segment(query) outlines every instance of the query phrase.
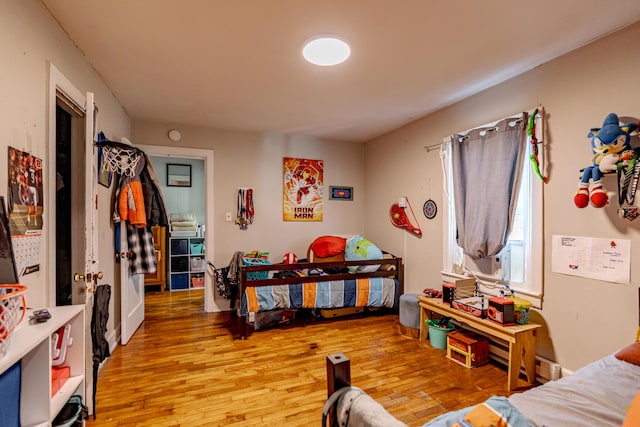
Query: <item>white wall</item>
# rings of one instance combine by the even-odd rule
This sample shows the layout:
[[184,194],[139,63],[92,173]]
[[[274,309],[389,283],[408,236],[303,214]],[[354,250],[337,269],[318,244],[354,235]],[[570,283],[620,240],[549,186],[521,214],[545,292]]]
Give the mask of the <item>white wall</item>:
[[[580,210],[573,205],[573,197],[578,185],[581,169],[591,163],[591,149],[587,134],[591,127],[600,127],[605,116],[610,112],[637,120],[640,116],[640,88],[638,84],[640,23],[630,27],[424,118],[368,143],[365,151],[367,191],[365,195],[366,232],[372,240],[406,258],[406,288],[408,292],[421,292],[424,287],[439,287],[441,279],[445,209],[440,161],[437,150],[426,152],[423,147],[440,143],[446,136],[523,111],[530,111],[540,103],[547,109],[547,139],[550,182],[544,186],[544,271],[545,291],[543,309],[532,314],[532,320],[545,325],[538,337],[538,354],[557,361],[572,371],[590,361],[610,353],[634,340],[638,324],[638,288],[640,269],[634,263],[631,268],[631,286],[557,274],[551,271],[551,236],[558,234],[632,240],[632,259],[636,259],[640,248],[640,221],[630,222],[617,217],[615,198],[609,207],[600,210],[590,207]],[[407,195],[417,212],[429,197],[436,201],[440,211],[435,219],[429,220],[419,214],[423,237],[418,239],[392,226],[388,218],[388,207],[401,195]],[[611,191],[616,191],[615,176],[607,176],[604,185]]]
[[[321,141],[317,139],[245,132],[224,131],[187,126],[173,123],[160,123],[132,120],[132,141],[138,145],[178,145],[193,148],[212,149],[214,153],[214,202],[215,210],[213,263],[226,266],[236,250],[248,252],[254,249],[269,251],[272,262],[280,262],[285,252],[295,252],[299,258],[306,257],[306,249],[316,236],[327,234],[363,234],[366,213],[364,209],[365,182],[364,178],[364,148],[362,144]],[[286,222],[282,220],[283,188],[283,157],[295,157],[324,160],[324,186],[326,194],[330,185],[354,186],[354,201],[330,201],[327,196],[323,199],[324,217],[323,222]],[[230,211],[235,219],[238,187],[254,187],[255,220],[244,232],[232,222],[225,221],[225,213]],[[167,138],[168,129],[178,129],[183,136],[177,144]]]
[[[98,126],[109,135],[128,136],[130,123],[127,115],[110,91],[38,0],[0,0],[0,55],[2,62],[0,69],[0,114],[2,121],[0,128],[0,169],[6,171],[8,145],[31,153],[44,160],[44,177],[48,175],[48,149],[55,149],[54,141],[48,142],[48,62],[52,62],[66,78],[82,92],[93,91],[99,110]],[[21,277],[21,282],[28,287],[27,302],[30,307],[44,307],[49,300],[49,267],[46,261],[48,251],[53,250],[46,236],[52,225],[45,220],[42,244],[40,251],[41,271]],[[109,209],[99,209],[100,266],[105,275],[103,282],[114,284],[113,239]],[[0,194],[7,196],[7,172],[0,174]],[[100,187],[99,192],[99,203],[109,203],[110,190]],[[51,206],[44,205],[45,219]],[[109,319],[113,325],[113,316]]]

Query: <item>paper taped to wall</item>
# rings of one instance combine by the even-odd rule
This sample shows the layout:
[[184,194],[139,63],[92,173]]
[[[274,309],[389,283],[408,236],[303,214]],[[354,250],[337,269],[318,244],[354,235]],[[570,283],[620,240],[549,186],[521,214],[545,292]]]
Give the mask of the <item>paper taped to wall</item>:
[[630,240],[622,239],[607,239],[573,236],[553,235],[552,244],[552,271],[559,273],[590,278],[617,283],[630,284]]

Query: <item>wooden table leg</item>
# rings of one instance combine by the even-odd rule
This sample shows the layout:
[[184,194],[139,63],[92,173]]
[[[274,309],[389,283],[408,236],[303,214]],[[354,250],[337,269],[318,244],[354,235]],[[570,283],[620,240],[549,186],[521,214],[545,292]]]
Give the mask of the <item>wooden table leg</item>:
[[535,331],[531,330],[518,335],[519,340],[522,344],[522,355],[526,377],[529,385],[533,384],[536,380],[536,374],[535,369],[536,365],[536,361]]
[[420,310],[419,331],[419,341],[424,341],[426,338],[426,329],[425,325],[426,315],[426,310],[424,307],[420,306]]
[[515,336],[515,342],[509,342],[509,349],[508,374],[508,382],[507,387],[509,391],[516,389],[521,367],[524,366],[527,383],[530,385],[534,383],[536,378],[535,369],[535,335],[533,330],[520,333]]
[[517,384],[520,370],[521,363],[521,359],[522,347],[520,342],[519,344],[517,337],[515,342],[509,342],[508,371],[507,389],[511,391],[517,388]]
[[427,339],[428,335],[428,328],[426,323],[432,316],[432,312],[424,307],[420,306],[420,318],[419,341],[423,341]]

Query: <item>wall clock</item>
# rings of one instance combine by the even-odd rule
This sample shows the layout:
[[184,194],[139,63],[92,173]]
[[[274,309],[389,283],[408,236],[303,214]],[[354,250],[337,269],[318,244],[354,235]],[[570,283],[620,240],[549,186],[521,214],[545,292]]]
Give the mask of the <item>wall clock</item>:
[[424,204],[423,208],[423,212],[426,218],[428,219],[432,219],[436,216],[437,212],[437,208],[436,204],[433,200],[429,199]]

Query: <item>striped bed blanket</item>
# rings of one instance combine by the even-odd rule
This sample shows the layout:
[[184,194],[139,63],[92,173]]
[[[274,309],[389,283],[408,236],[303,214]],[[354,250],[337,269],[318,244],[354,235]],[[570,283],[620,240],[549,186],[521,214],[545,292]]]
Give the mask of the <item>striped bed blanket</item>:
[[397,279],[382,277],[372,277],[345,280],[310,282],[306,283],[252,287],[247,287],[241,301],[241,315],[245,316],[250,312],[256,312],[277,309],[318,308],[325,309],[347,307],[379,307],[398,308],[399,290]]

